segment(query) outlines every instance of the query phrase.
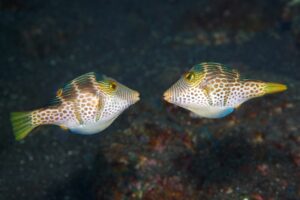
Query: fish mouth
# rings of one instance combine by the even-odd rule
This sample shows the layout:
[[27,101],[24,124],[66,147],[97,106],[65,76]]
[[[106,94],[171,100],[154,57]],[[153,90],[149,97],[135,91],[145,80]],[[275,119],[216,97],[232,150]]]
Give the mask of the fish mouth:
[[139,101],[140,100],[140,96],[139,92],[135,91],[134,92],[132,96],[133,102],[134,103],[135,103]]
[[164,100],[170,103],[171,102],[171,98],[172,96],[170,90],[168,90],[164,92],[163,96]]

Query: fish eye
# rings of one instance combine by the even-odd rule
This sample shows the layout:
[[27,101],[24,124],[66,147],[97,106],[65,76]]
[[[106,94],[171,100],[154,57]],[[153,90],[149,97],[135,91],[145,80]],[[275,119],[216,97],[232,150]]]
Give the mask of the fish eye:
[[109,88],[114,91],[115,89],[116,91],[117,85],[114,81],[113,81],[109,83]]
[[186,80],[191,81],[195,78],[195,74],[192,72],[187,72],[184,77],[185,77]]

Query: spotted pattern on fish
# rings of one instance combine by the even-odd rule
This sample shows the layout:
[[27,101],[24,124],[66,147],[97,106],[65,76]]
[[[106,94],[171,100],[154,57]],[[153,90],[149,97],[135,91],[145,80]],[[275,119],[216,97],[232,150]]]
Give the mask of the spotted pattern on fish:
[[75,79],[69,83],[66,87],[58,90],[56,97],[57,103],[60,103],[60,106],[53,106],[47,109],[43,109],[32,112],[33,124],[51,124],[55,122],[58,123],[63,123],[67,120],[70,122],[75,123],[82,124],[90,122],[94,120],[97,113],[102,109],[99,105],[99,98],[97,90],[97,84],[94,73],[89,73]]
[[203,90],[203,92],[207,99],[208,105],[215,106],[234,106],[239,100],[264,95],[264,83],[260,81],[244,80],[240,80],[240,74],[235,70],[218,63],[202,63],[202,64],[194,66],[194,71],[203,74],[203,77],[200,85],[199,83],[199,88]]
[[53,124],[68,128],[76,132],[84,134],[92,134],[101,131],[111,124],[125,109],[139,100],[139,93],[125,86],[111,78],[104,76],[98,76],[98,81],[95,74],[91,72],[83,75],[71,81],[65,87],[61,88],[56,92],[56,96],[51,105],[47,107],[24,113],[13,113],[11,118],[13,123],[15,135],[17,139],[22,139],[36,126],[47,124]]
[[[165,100],[169,102],[190,110],[194,112],[194,111],[209,117],[211,115],[213,119],[218,116],[216,113],[221,110],[225,112],[227,108],[232,110],[240,105],[244,102],[252,98],[258,97],[270,93],[278,92],[286,90],[286,86],[282,84],[262,82],[263,81],[251,80],[242,78],[237,70],[233,69],[222,64],[209,62],[210,63],[202,63],[194,66],[191,70],[186,73],[169,89],[164,94]],[[209,114],[201,112],[211,112]],[[215,116],[210,114],[215,112]]]

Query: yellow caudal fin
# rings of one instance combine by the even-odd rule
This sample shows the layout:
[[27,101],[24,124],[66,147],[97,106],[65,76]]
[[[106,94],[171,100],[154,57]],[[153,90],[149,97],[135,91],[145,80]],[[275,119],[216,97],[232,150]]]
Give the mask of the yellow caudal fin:
[[33,130],[36,126],[32,125],[31,116],[31,112],[12,112],[10,117],[13,129],[13,131],[16,140],[21,140],[26,137],[29,133],[29,132]]
[[282,92],[286,90],[287,90],[287,86],[283,84],[277,83],[265,83],[265,85],[264,90],[266,94],[270,94],[275,93]]

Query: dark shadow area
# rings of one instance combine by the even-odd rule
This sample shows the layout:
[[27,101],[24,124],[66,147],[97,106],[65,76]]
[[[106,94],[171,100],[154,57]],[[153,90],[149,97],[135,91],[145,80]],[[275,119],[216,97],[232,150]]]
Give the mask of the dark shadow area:
[[209,183],[212,184],[221,184],[226,182],[230,182],[232,178],[238,176],[240,172],[239,170],[241,167],[250,163],[254,156],[252,153],[253,150],[250,144],[242,138],[232,137],[226,137],[220,140],[216,140],[206,143],[201,142],[198,146],[196,151],[197,153],[191,157],[187,172],[191,178],[195,180],[198,186],[204,186]]
[[78,200],[92,200],[96,199],[99,195],[99,191],[101,191],[101,199],[110,199],[112,192],[112,186],[115,182],[116,178],[113,174],[111,165],[107,162],[103,154],[99,153],[96,157],[91,169],[87,168],[81,169],[70,175],[70,178],[65,179],[68,181],[55,185],[49,190],[47,199],[63,200],[67,199]]
[[[240,183],[244,182],[245,184],[253,177],[250,175],[255,173],[257,164],[261,162],[270,164],[279,163],[283,165],[288,162],[288,158],[284,152],[268,146],[269,145],[261,145],[255,146],[245,139],[242,133],[237,133],[232,135],[210,141],[203,141],[199,143],[195,154],[189,155],[176,159],[175,164],[178,168],[188,175],[189,179],[195,181],[198,187],[203,188],[214,185],[230,185],[237,181]],[[182,162],[183,159],[188,162]],[[185,165],[179,164],[180,163],[185,163]],[[238,180],[235,178],[239,176]]]
[[131,193],[127,191],[122,191],[123,187],[124,187],[131,181],[136,178],[134,164],[124,165],[121,163],[108,163],[106,159],[102,153],[99,153],[96,157],[91,169],[87,168],[81,169],[70,175],[70,178],[65,179],[68,180],[59,184],[53,185],[49,191],[46,199],[61,200],[69,199],[76,200],[110,200],[119,193],[122,192],[126,194],[128,192],[127,196],[131,196]]

